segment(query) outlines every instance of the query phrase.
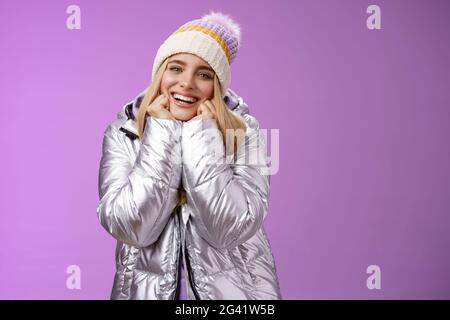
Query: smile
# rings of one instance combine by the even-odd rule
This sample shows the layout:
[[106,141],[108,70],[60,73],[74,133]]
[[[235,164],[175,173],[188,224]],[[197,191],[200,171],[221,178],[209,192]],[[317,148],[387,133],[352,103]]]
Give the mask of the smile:
[[194,97],[185,96],[177,93],[171,93],[172,99],[173,97],[174,102],[177,106],[184,107],[189,107],[193,105],[194,103],[198,101],[198,99]]

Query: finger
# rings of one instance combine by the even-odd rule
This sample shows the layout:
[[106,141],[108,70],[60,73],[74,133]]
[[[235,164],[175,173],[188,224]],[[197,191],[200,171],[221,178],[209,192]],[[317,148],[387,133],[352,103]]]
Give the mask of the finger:
[[207,99],[206,104],[211,111],[211,112],[215,117],[216,115],[216,110],[215,105],[211,102],[213,101],[208,100]]
[[208,100],[207,100],[203,103],[204,107],[204,112],[212,113],[212,111],[209,102],[208,104]]
[[210,117],[215,117],[215,115],[214,111],[213,111],[211,106],[210,103],[209,103],[205,101],[204,106],[205,104],[205,108],[204,113],[207,117],[212,118]]
[[174,119],[173,115],[170,111],[170,107],[166,107],[168,108],[164,108],[163,111],[166,115],[167,114],[169,118]]
[[164,96],[165,95],[162,94],[158,95],[154,101],[158,103],[158,104],[163,100]]
[[157,105],[159,108],[160,109],[168,109],[169,107],[169,101],[167,97],[163,95],[161,95],[159,100],[157,104]]
[[216,112],[216,109],[214,105],[211,100],[206,100],[205,103],[208,107],[209,111],[210,109],[212,113]]
[[206,99],[205,103],[209,108],[211,111],[215,111],[216,109],[213,103],[211,102],[213,101],[207,100]]
[[163,97],[161,99],[162,103],[167,103],[169,101],[168,97],[164,94],[160,96]]
[[197,109],[197,115],[201,115],[204,111],[204,107],[205,109],[204,103],[201,103]]

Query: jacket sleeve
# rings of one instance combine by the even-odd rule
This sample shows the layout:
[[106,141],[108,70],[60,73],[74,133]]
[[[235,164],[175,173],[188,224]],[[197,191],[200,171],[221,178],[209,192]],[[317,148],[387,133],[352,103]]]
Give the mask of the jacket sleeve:
[[265,142],[260,134],[258,121],[250,115],[244,114],[244,118],[247,123],[247,129],[244,143],[240,147],[234,159],[225,156],[225,148],[221,132],[214,119],[194,119],[183,124],[182,141],[182,155],[183,165],[182,182],[187,193],[188,206],[192,206],[191,214],[192,222],[201,236],[211,245],[217,248],[231,248],[244,242],[253,236],[262,225],[268,211],[269,183],[268,167]]
[[110,125],[105,132],[103,142],[103,154],[100,162],[99,181],[99,193],[100,201],[97,212],[101,224],[112,236],[121,241],[139,247],[146,247],[157,241],[177,203],[178,188],[181,182],[181,133],[182,123],[178,121],[148,117],[143,138],[140,142],[140,149],[135,161],[131,155],[133,145],[125,142],[127,138],[115,125]]

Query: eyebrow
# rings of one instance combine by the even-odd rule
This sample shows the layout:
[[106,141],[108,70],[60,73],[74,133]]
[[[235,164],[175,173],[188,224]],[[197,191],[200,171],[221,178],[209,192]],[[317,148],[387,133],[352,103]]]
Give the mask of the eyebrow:
[[[187,65],[186,64],[184,61],[178,60],[172,60],[167,63],[171,64],[169,63],[175,63],[179,64],[183,66]],[[197,68],[198,69],[205,69],[210,71],[214,73],[214,70],[211,68],[205,65],[202,65]]]

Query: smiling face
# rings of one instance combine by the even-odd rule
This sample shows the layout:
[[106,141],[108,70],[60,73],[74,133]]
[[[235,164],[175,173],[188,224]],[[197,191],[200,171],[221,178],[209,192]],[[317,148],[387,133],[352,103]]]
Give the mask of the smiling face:
[[167,67],[162,76],[160,88],[160,92],[165,94],[169,97],[171,114],[178,120],[187,121],[196,116],[197,110],[200,104],[206,100],[212,100],[214,93],[214,72],[207,62],[195,55],[187,53],[174,54],[169,58]]

